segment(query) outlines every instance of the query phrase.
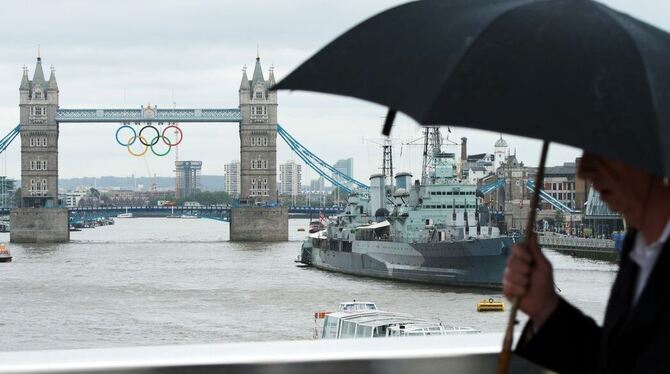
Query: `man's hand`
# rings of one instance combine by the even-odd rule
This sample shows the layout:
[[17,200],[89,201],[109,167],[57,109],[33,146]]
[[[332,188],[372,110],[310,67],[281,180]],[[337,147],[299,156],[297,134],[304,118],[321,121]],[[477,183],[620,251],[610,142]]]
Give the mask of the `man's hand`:
[[528,246],[516,243],[512,249],[512,253],[508,259],[503,280],[503,292],[508,299],[520,298],[519,303],[520,310],[530,316],[536,329],[544,323],[557,307],[559,300],[554,288],[553,273],[551,265],[541,251],[537,243],[537,239],[534,234]]

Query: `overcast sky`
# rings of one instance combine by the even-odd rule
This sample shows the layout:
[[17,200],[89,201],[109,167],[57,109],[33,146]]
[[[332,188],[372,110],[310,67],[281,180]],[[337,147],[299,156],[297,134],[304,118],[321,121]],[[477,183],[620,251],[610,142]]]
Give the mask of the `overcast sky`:
[[[19,122],[18,91],[22,65],[28,65],[32,79],[38,43],[41,47],[46,76],[51,65],[56,68],[61,108],[135,108],[148,103],[165,108],[172,106],[173,96],[177,107],[232,108],[238,107],[238,91],[243,65],[253,66],[258,45],[265,75],[272,64],[278,81],[332,39],[364,19],[403,1],[364,0],[316,1],[312,0],[256,1],[24,1],[3,2],[0,12],[0,137],[10,131]],[[355,157],[355,176],[363,181],[381,165],[380,132],[385,109],[377,105],[348,98],[300,92],[279,92],[279,122],[297,139],[329,163],[345,157]],[[122,176],[173,175],[174,156],[134,158],[113,140],[118,124],[63,124],[60,128],[60,177],[117,175]],[[179,151],[180,159],[203,160],[203,174],[223,174],[223,164],[239,157],[239,138],[236,124],[184,124],[184,139]],[[420,128],[410,118],[399,116],[392,134],[395,140],[395,167],[400,170],[417,171],[420,165],[420,147],[400,145],[419,136]],[[664,29],[670,30],[670,0],[609,0],[603,2]],[[469,137],[469,153],[491,152],[499,134],[459,128],[452,130],[452,138]],[[536,165],[540,146],[539,141],[503,135],[520,159],[531,165]],[[11,177],[20,178],[20,148],[17,140],[5,153],[0,166]],[[549,159],[550,166],[573,160],[582,152],[572,148],[551,145]],[[282,141],[278,147],[278,162],[296,158]],[[314,172],[304,171],[304,182],[317,176]]]

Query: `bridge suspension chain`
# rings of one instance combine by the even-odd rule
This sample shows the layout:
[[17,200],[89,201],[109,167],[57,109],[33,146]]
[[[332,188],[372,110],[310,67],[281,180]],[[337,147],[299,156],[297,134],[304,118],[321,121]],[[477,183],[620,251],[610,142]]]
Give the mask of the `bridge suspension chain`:
[[17,136],[19,135],[20,131],[20,125],[17,125],[17,126],[1,139],[0,140],[0,153],[4,152]]
[[351,188],[345,184],[347,182],[353,184],[356,188],[369,189],[369,186],[341,172],[317,156],[299,142],[284,129],[281,125],[277,125],[277,132],[292,150],[309,166],[319,174],[334,185],[348,192],[352,192]]

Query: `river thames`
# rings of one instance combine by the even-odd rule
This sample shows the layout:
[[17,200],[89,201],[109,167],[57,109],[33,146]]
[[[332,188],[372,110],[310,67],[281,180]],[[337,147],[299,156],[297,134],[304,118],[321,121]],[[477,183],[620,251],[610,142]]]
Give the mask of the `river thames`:
[[[228,243],[228,223],[204,219],[133,218],[116,220],[116,224],[71,233],[71,243],[54,245],[9,245],[14,261],[0,265],[0,351],[105,347],[311,339],[314,334],[313,312],[334,310],[339,302],[355,299],[377,302],[379,309],[407,313],[452,324],[473,327],[484,332],[503,332],[508,313],[477,313],[475,304],[482,299],[502,297],[499,291],[462,289],[373,279],[326,272],[318,269],[297,267],[295,262],[304,233],[296,230],[307,226],[308,220],[290,220],[290,241],[282,243]],[[613,263],[574,258],[549,250],[545,251],[554,266],[557,284],[563,296],[601,322],[617,266]],[[10,234],[2,233],[0,241],[7,242]]]

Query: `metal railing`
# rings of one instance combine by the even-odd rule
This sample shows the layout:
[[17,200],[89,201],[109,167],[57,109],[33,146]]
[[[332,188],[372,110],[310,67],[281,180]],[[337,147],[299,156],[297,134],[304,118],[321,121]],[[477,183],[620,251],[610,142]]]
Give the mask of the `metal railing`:
[[[502,340],[501,334],[465,334],[448,336],[364,339],[247,343],[98,349],[9,352],[0,353],[0,373],[161,373],[165,372],[212,373],[343,373],[364,373],[383,374],[410,373],[414,374],[433,373],[494,373]],[[540,368],[518,357],[513,357],[509,373],[548,373],[549,371]]]
[[538,237],[538,242],[541,246],[551,248],[587,249],[602,250],[608,250],[615,251],[615,244],[614,240],[606,239],[581,238],[557,236],[547,236],[543,235]]

